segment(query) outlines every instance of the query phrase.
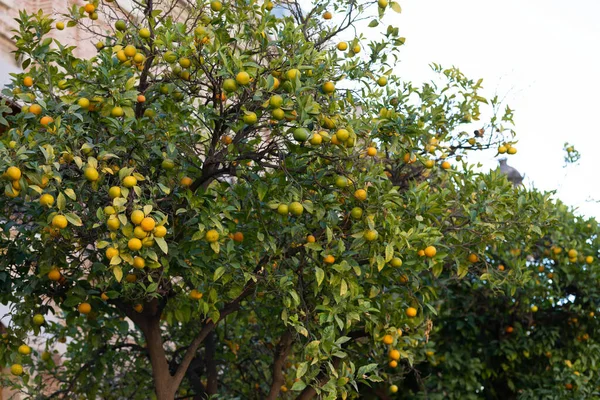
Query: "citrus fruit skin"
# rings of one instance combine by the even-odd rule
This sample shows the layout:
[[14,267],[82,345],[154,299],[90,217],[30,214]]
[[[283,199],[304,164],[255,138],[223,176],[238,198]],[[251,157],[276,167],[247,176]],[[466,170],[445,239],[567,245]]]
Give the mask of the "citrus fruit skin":
[[216,230],[212,229],[208,231],[207,231],[205,235],[207,242],[212,243],[217,242],[219,238],[219,234]]
[[23,367],[19,364],[13,364],[10,369],[12,375],[17,376],[19,376],[23,374]]
[[298,128],[294,130],[293,135],[294,139],[299,142],[303,142],[307,141],[310,135],[310,132],[305,128]]
[[434,257],[437,253],[437,251],[435,247],[433,246],[428,246],[428,247],[424,249],[424,255],[429,258],[430,258]]

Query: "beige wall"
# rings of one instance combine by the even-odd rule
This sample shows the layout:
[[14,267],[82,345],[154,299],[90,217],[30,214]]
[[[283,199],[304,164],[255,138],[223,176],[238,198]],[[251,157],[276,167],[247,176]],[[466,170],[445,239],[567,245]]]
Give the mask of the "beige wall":
[[[87,2],[80,0],[0,0],[0,87],[9,82],[9,73],[21,71],[15,60],[11,53],[14,49],[14,45],[11,39],[14,33],[10,30],[17,29],[17,24],[14,18],[18,17],[19,10],[25,9],[31,13],[41,9],[43,10],[45,14],[52,15],[57,21],[62,20],[66,23],[66,19],[60,15],[65,13],[74,4],[83,5]],[[91,40],[91,35],[84,30],[76,26],[71,28],[65,28],[62,32],[55,29],[51,31],[50,36],[57,38],[64,44],[73,45],[77,45],[76,56],[87,58],[93,56],[96,52],[94,45]]]

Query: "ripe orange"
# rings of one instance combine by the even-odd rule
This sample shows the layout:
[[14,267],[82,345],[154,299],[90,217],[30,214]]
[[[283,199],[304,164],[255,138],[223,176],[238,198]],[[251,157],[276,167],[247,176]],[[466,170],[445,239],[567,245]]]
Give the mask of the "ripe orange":
[[239,243],[243,242],[244,238],[244,236],[242,232],[235,232],[233,235],[233,239],[234,241]]
[[141,94],[137,96],[137,102],[142,103],[144,103],[146,100],[145,96]]
[[42,107],[40,105],[36,104],[31,104],[33,105],[29,106],[29,112],[35,115],[40,115],[42,111]]
[[398,364],[396,360],[391,360],[388,365],[390,366],[388,367],[395,368],[396,368]]
[[221,141],[224,145],[228,145],[232,143],[233,139],[229,136],[228,135],[224,135],[221,139]]
[[53,268],[47,275],[49,280],[53,281],[57,281],[60,280],[61,276],[61,275],[60,271],[56,268]]
[[429,246],[424,249],[424,255],[429,258],[432,258],[436,255],[437,251],[435,247],[433,246]]
[[317,146],[321,144],[323,139],[322,140],[322,135],[318,133],[314,133],[309,140],[310,144]]
[[377,155],[377,148],[373,147],[368,147],[367,150],[367,155],[373,157]]
[[104,293],[101,294],[101,298],[104,302],[105,301],[109,300],[109,297]]
[[301,74],[300,70],[294,68],[289,70],[288,70],[285,75],[287,79],[291,80],[295,80],[298,76],[298,79],[301,75]]
[[118,186],[113,186],[109,189],[108,193],[110,198],[113,199],[119,197],[121,197],[121,188]]
[[335,261],[335,257],[331,255],[326,255],[328,256],[324,257],[324,263],[329,264],[333,264]]
[[86,302],[79,304],[78,309],[79,312],[83,314],[88,314],[91,312],[91,308],[92,309],[90,304]]
[[134,305],[133,309],[137,312],[140,313],[143,311],[143,305],[138,303],[139,304]]
[[357,189],[354,194],[355,198],[361,201],[362,201],[366,200],[367,196],[367,191],[364,189]]
[[64,215],[55,215],[52,220],[51,225],[55,228],[59,229],[63,229],[67,227],[68,223],[68,221]]
[[152,231],[155,227],[156,223],[154,219],[151,217],[146,217],[141,221],[140,225],[143,230],[147,232],[148,232]]
[[144,213],[143,211],[138,209],[131,212],[130,218],[131,222],[135,225],[140,225],[144,219],[145,217]]
[[142,247],[142,243],[140,239],[136,238],[131,238],[128,242],[128,246],[129,250],[133,251],[137,251],[141,249]]
[[472,253],[468,255],[468,261],[472,263],[475,263],[479,261],[479,259],[477,255]]
[[236,75],[235,79],[237,83],[238,84],[244,86],[249,84],[250,80],[250,76],[247,72],[243,71],[241,71]]
[[328,20],[332,19],[332,13],[328,11],[327,11],[323,14],[323,18],[326,20]]
[[445,162],[442,162],[441,167],[446,170],[450,169],[451,168],[451,164],[447,161],[443,161]]
[[509,334],[513,332],[514,330],[515,329],[511,326],[508,326],[505,328],[505,332]]
[[110,115],[113,117],[120,117],[124,115],[124,112],[122,108],[118,106],[114,106],[110,112]]
[[406,310],[406,315],[410,318],[414,318],[417,314],[417,309],[413,307],[408,307]]
[[137,276],[134,274],[127,274],[125,278],[126,282],[131,283],[135,283],[137,280]]
[[180,182],[181,186],[185,187],[189,187],[193,184],[193,180],[189,177],[186,176],[186,177],[181,178]]
[[396,361],[400,359],[400,353],[397,349],[393,349],[388,352],[388,357],[392,360],[396,360]]
[[84,6],[85,13],[86,11],[89,14],[93,13],[95,11],[96,7],[95,8],[94,4],[89,3]]
[[205,240],[206,238],[207,242],[212,243],[217,242],[219,238],[219,234],[216,230],[212,229],[208,231],[207,231],[205,235]]
[[573,258],[577,257],[578,253],[575,249],[570,249],[568,252],[568,256],[569,258]]
[[113,247],[108,247],[105,252],[105,254],[108,259],[112,259],[114,257],[119,255],[119,250]]
[[141,226],[136,226],[133,231],[134,237],[138,238],[139,239],[143,239],[147,237],[147,232],[143,230]]
[[167,230],[165,226],[160,225],[160,226],[155,227],[154,231],[153,233],[155,237],[160,238],[166,236]]
[[144,258],[137,256],[135,258],[134,256],[133,264],[134,268],[141,269],[143,269],[145,266],[145,262]]
[[49,194],[44,194],[40,197],[39,201],[42,206],[47,206],[49,207],[53,205],[55,200],[53,196]]
[[306,239],[307,243],[313,243],[317,240],[316,239],[313,235],[307,235],[307,238]]
[[22,365],[18,364],[12,364],[10,370],[12,375],[19,376],[23,374],[23,369]]
[[588,256],[585,258],[585,262],[588,264],[592,264],[594,260],[593,256]]
[[40,119],[40,124],[44,126],[46,126],[54,121],[52,117],[46,115]]
[[387,345],[391,345],[393,342],[393,337],[391,335],[387,334],[383,337],[383,343]]
[[322,87],[324,93],[329,94],[333,93],[335,90],[335,86],[333,82],[329,81],[327,82],[325,82]]
[[501,264],[498,266],[498,268],[500,271],[504,271],[505,270],[505,266]]
[[22,175],[21,171],[18,167],[10,166],[6,171],[6,175],[10,180],[15,181],[20,179]]
[[88,181],[93,182],[97,181],[99,178],[99,174],[96,168],[91,167],[87,167],[84,171],[84,175],[85,177]]
[[26,76],[23,80],[23,82],[24,86],[29,87],[33,86],[33,81],[32,77],[28,76]]
[[190,298],[192,298],[194,300],[200,300],[203,296],[203,294],[198,291],[199,290],[193,289],[190,293]]
[[136,178],[133,176],[127,176],[123,178],[122,182],[123,186],[127,188],[131,188],[137,185],[137,178]]
[[378,237],[378,232],[375,230],[366,230],[364,233],[364,239],[369,242],[375,241]]
[[31,347],[30,347],[25,344],[21,344],[17,350],[18,353],[23,355],[25,356],[29,354],[31,354]]
[[339,44],[338,42],[337,49],[340,51],[346,51],[348,47],[348,44],[345,42],[340,42]]

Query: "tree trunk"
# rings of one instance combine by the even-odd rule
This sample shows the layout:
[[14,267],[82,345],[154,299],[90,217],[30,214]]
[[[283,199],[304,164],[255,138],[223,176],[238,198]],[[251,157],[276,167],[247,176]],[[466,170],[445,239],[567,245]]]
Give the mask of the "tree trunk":
[[152,373],[154,380],[155,390],[158,400],[173,400],[175,395],[176,387],[174,387],[169,370],[166,354],[164,350],[162,338],[160,330],[160,319],[153,316],[145,318],[139,325],[145,337],[152,368]]
[[213,330],[206,338],[205,347],[205,358],[207,378],[206,394],[211,395],[217,394],[218,390],[218,381],[216,365],[215,357],[216,349],[216,335]]

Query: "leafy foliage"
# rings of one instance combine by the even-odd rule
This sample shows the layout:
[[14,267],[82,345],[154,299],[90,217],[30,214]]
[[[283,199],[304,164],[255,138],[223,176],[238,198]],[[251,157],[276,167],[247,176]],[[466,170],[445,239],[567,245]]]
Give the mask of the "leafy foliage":
[[[380,0],[377,5],[355,1],[315,2],[307,12],[296,3],[213,2],[179,9],[178,2],[134,1],[134,12],[125,15],[116,1],[71,8],[67,26],[78,26],[99,38],[97,55],[87,60],[74,57],[73,50],[48,37],[54,20],[40,13],[20,13],[16,56],[25,68],[2,93],[23,109],[0,120],[8,126],[0,142],[0,169],[5,171],[5,195],[1,199],[0,299],[11,304],[11,321],[0,352],[1,364],[25,366],[25,374],[4,381],[32,397],[42,393],[56,397],[159,398],[219,396],[223,398],[351,398],[386,393],[418,366],[438,372],[421,384],[432,393],[470,397],[492,377],[522,389],[532,378],[521,355],[532,335],[518,344],[496,337],[504,372],[490,370],[482,359],[465,367],[478,337],[475,327],[501,328],[510,321],[517,334],[533,327],[518,311],[534,297],[543,316],[552,297],[556,308],[573,310],[563,302],[565,288],[555,278],[534,286],[532,264],[548,263],[566,283],[587,272],[540,255],[546,241],[592,254],[592,236],[578,236],[572,213],[543,194],[516,189],[499,173],[480,174],[464,160],[468,152],[498,147],[499,153],[514,154],[511,110],[479,95],[482,82],[468,79],[457,69],[431,65],[440,79],[419,86],[402,80],[392,72],[404,40],[392,25],[370,40],[361,35],[343,45],[333,41],[365,18],[377,27],[388,12],[400,12],[399,4]],[[19,354],[15,349],[31,334],[43,336],[44,354]],[[561,347],[556,329],[543,340],[546,346]],[[474,370],[467,380],[456,383],[458,367]],[[463,353],[456,352],[455,331],[465,334]],[[488,123],[478,122],[484,106],[495,113]],[[388,367],[388,357],[402,359],[396,368]],[[476,314],[483,304],[495,312]],[[427,354],[434,347],[446,360]],[[65,343],[60,359],[50,358]],[[539,395],[534,384],[524,394]],[[467,320],[456,312],[466,306]],[[330,21],[327,9],[341,17]],[[468,135],[473,123],[483,127]],[[97,24],[97,14],[110,25]]]

